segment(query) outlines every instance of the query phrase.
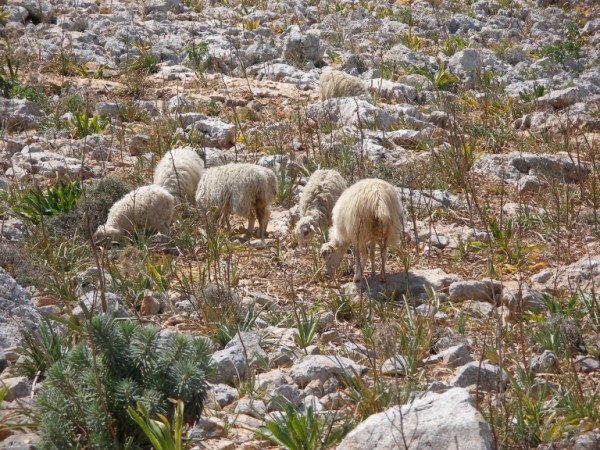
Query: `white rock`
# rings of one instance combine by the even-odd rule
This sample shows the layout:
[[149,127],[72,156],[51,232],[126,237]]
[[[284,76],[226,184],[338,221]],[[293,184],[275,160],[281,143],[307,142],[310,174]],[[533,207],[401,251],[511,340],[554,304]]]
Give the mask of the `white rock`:
[[404,449],[408,450],[456,448],[474,450],[490,450],[494,448],[494,439],[489,427],[475,406],[468,392],[463,389],[455,388],[440,394],[432,392],[410,404],[395,407],[371,416],[350,432],[337,448],[337,450],[389,450]]

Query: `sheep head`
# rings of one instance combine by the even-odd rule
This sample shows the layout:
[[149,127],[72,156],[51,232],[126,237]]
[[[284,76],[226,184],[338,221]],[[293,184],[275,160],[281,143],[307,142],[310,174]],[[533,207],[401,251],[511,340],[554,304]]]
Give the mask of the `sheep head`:
[[295,235],[300,246],[307,246],[312,239],[316,232],[314,227],[308,218],[302,218],[298,223],[295,229]]
[[321,248],[321,257],[324,263],[324,272],[326,277],[332,278],[335,274],[336,269],[338,268],[341,262],[342,257],[344,253],[344,249],[337,248],[333,245],[329,243],[324,243]]
[[103,245],[110,244],[114,240],[118,239],[121,235],[120,231],[116,228],[105,225],[100,225],[96,231],[93,236],[94,242],[98,245]]

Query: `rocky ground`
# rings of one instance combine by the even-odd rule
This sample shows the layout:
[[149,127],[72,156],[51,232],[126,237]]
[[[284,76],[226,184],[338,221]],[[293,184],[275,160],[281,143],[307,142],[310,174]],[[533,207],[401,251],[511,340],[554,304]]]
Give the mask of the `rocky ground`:
[[[500,0],[458,1],[231,1],[179,0],[109,1],[6,0],[1,13],[0,97],[2,221],[0,251],[0,381],[9,387],[1,407],[0,449],[36,448],[41,428],[25,414],[44,378],[23,376],[18,367],[25,361],[19,329],[38,329],[44,316],[83,321],[103,294],[111,313],[160,326],[164,332],[208,336],[213,344],[211,389],[201,420],[186,431],[193,445],[200,449],[276,448],[255,430],[290,414],[287,405],[323,420],[317,443],[304,448],[377,449],[406,448],[491,448],[592,449],[600,447],[600,306],[596,292],[600,277],[598,158],[600,154],[600,7],[596,1]],[[94,252],[86,236],[106,217],[106,208],[127,190],[151,182],[153,166],[168,148],[193,147],[211,167],[229,161],[255,162],[275,170],[280,182],[267,240],[245,240],[241,231],[228,233],[192,206],[180,205],[168,240],[141,236],[131,245]],[[391,251],[386,284],[370,279],[352,284],[353,254],[347,256],[333,281],[318,277],[320,241],[305,250],[297,247],[292,234],[299,196],[310,173],[319,167],[338,169],[349,183],[369,176],[385,179],[396,186],[409,215],[409,235],[401,247]],[[75,211],[45,211],[41,222],[28,206],[35,189],[54,185],[58,179],[84,185],[83,199]],[[318,79],[328,66],[363,78],[372,98],[319,99]],[[338,425],[350,434],[329,439]]]

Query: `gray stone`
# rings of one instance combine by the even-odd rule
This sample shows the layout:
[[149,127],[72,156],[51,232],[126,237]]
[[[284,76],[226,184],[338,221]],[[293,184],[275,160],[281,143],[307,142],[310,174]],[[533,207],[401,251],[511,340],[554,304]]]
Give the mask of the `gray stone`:
[[406,298],[413,302],[417,303],[428,297],[430,291],[441,292],[447,291],[450,285],[460,279],[455,275],[446,274],[442,269],[414,269],[409,272],[391,273],[387,273],[385,283],[379,282],[379,277],[371,278],[362,281],[362,283],[349,283],[342,286],[342,291],[345,296],[358,297],[362,294],[374,299],[384,297],[389,299],[392,295],[395,301],[402,301]]
[[600,369],[600,362],[596,359],[590,356],[585,356],[581,355],[575,358],[575,366],[577,370],[583,373],[589,373],[597,371]]
[[369,417],[350,432],[337,448],[337,450],[387,450],[406,449],[404,450],[456,448],[474,450],[490,450],[494,448],[494,440],[490,428],[478,411],[468,392],[463,389],[455,388],[440,394],[432,392],[410,404],[394,407]]
[[[313,121],[322,124],[330,124],[335,128],[340,128],[346,126],[353,126],[360,130],[364,128],[391,131],[393,127],[397,126],[397,120],[393,115],[361,98],[351,97],[329,99],[309,106],[305,110],[306,116]],[[410,134],[414,137],[418,136],[419,131]]]
[[0,450],[38,450],[39,448],[38,444],[40,443],[40,436],[36,434],[32,433],[22,433],[18,434],[14,434],[8,437],[0,442]]
[[402,200],[407,204],[421,209],[428,210],[436,208],[447,209],[457,209],[462,207],[463,203],[459,197],[446,191],[434,189],[424,190],[420,190],[405,188],[396,188]]
[[445,349],[441,354],[443,357],[442,362],[446,365],[452,368],[456,368],[465,365],[473,360],[466,345],[461,344]]
[[30,395],[31,389],[27,377],[22,376],[20,377],[15,377],[0,379],[0,387],[8,387],[8,391],[5,396],[4,401],[9,402],[21,398],[26,397]]
[[41,120],[46,116],[37,103],[23,99],[6,99],[0,98],[0,122],[7,127],[9,131],[26,131],[39,128]]
[[352,375],[362,375],[367,371],[367,367],[358,364],[347,358],[337,356],[311,355],[303,358],[295,362],[290,371],[290,375],[295,383],[302,387],[314,380],[319,379],[323,381],[327,380],[333,376],[340,376],[345,373]]
[[534,174],[541,175],[547,178],[555,178],[562,182],[573,183],[584,181],[590,176],[590,165],[564,154],[550,155],[513,152],[507,155],[484,155],[476,161],[473,167],[473,171],[487,177],[491,175],[501,182],[515,183],[525,175]]
[[487,302],[471,301],[465,301],[461,306],[461,311],[473,317],[484,319],[491,317],[496,313],[496,307],[492,304]]
[[387,359],[382,365],[380,370],[383,375],[406,375],[409,371],[409,363],[405,356],[397,355]]
[[95,176],[95,172],[89,166],[83,165],[80,159],[68,157],[48,152],[29,152],[29,147],[25,147],[22,151],[14,154],[11,158],[13,165],[22,169],[32,174],[38,174],[50,179],[63,178],[67,178],[74,180],[82,178],[87,179]]
[[[87,311],[102,312],[101,295],[99,291],[94,290],[94,291],[84,293],[78,300],[78,305],[73,310],[71,314],[79,320],[83,320],[87,317],[84,308],[80,305],[84,305]],[[107,308],[106,314],[113,314],[115,317],[122,318],[130,317],[120,297],[114,293],[106,292],[105,297]]]
[[237,414],[242,414],[263,420],[267,412],[266,405],[262,400],[258,400],[246,398],[242,398],[237,404],[234,411]]
[[534,309],[542,312],[548,310],[542,293],[533,289],[526,285],[519,286],[519,283],[505,282],[502,294],[502,304],[509,307],[510,311],[519,312],[522,307],[523,312],[525,312],[529,309]]
[[166,110],[170,113],[180,113],[187,109],[193,108],[194,104],[193,100],[185,94],[180,93],[172,97],[167,101],[166,105]]
[[258,391],[272,391],[277,388],[284,385],[291,383],[291,378],[284,372],[278,369],[263,373],[255,374],[254,389]]
[[340,333],[336,330],[330,330],[332,331],[327,331],[322,333],[320,337],[322,342],[325,344],[330,343],[339,342],[340,338]]
[[268,354],[269,363],[273,367],[282,367],[291,365],[296,356],[292,350],[288,348],[282,347],[278,347],[273,351]]
[[326,395],[322,397],[319,401],[323,408],[324,409],[329,411],[333,410],[337,410],[342,408],[352,403],[351,399],[348,395],[343,392],[335,392]]
[[215,372],[213,378],[215,382],[220,383],[230,384],[237,379],[242,379],[246,377],[249,367],[257,363],[257,358],[266,360],[267,356],[266,352],[260,347],[260,336],[254,333],[242,332],[237,334],[227,345],[225,349],[216,352],[211,356],[210,361],[215,367]]
[[200,418],[188,432],[188,438],[194,443],[208,439],[221,437],[225,435],[225,424],[223,420],[215,417],[210,417],[208,418]]
[[544,270],[531,277],[532,284],[532,288],[538,291],[549,293],[555,293],[562,290],[572,293],[591,293],[593,289],[600,285],[600,255],[592,255],[588,256],[584,256],[577,261],[569,265],[550,270]]
[[95,109],[96,113],[100,116],[105,117],[118,117],[120,113],[121,109],[121,105],[117,103],[111,102],[98,102]]
[[323,56],[325,49],[321,44],[318,30],[309,30],[303,33],[297,25],[293,25],[288,28],[286,37],[284,42],[283,55],[285,59],[298,62],[303,61],[309,61],[315,63],[319,63]]
[[139,133],[132,136],[130,140],[128,149],[131,156],[141,156],[146,152],[151,140],[149,135],[143,133]]
[[536,102],[538,108],[542,108],[546,106],[552,107],[556,109],[562,109],[572,105],[576,103],[578,96],[578,87],[571,87],[565,89],[553,91],[537,99]]
[[161,293],[156,293],[149,290],[144,291],[144,295],[140,309],[140,315],[145,316],[150,316],[154,315],[159,314],[162,308],[162,305],[166,303],[166,296]]
[[539,193],[550,188],[549,184],[545,181],[536,176],[532,175],[525,175],[518,180],[516,184],[517,193],[521,195],[529,193]]
[[457,387],[463,387],[476,386],[480,390],[491,392],[492,391],[498,391],[506,386],[508,378],[504,371],[501,372],[499,367],[487,363],[471,362],[459,368],[453,379],[450,382],[451,385]]
[[247,372],[247,365],[245,353],[242,347],[233,347],[215,352],[210,359],[210,363],[214,368],[213,380],[218,383],[231,384],[234,380],[246,378]]
[[304,397],[302,401],[303,407],[305,411],[309,408],[311,408],[315,412],[321,412],[326,410],[320,402],[318,397],[313,395],[308,395]]
[[351,359],[359,361],[363,360],[367,360],[372,358],[376,355],[372,350],[364,346],[364,345],[352,342],[346,342],[341,344],[342,352],[351,358]]
[[205,146],[214,147],[222,149],[226,149],[230,147],[235,143],[236,129],[235,125],[224,122],[218,119],[207,117],[206,119],[200,120],[195,122],[185,129],[189,133],[194,131],[201,133],[204,140]]
[[319,398],[324,395],[324,390],[323,383],[320,379],[316,379],[307,384],[302,393],[306,396],[313,396]]
[[27,10],[29,19],[37,22],[48,23],[56,22],[55,9],[53,5],[45,1],[37,0],[11,0],[11,5],[16,6],[21,6]]
[[502,285],[500,282],[493,280],[485,280],[483,281],[459,281],[452,283],[449,287],[449,300],[452,302],[461,302],[466,300],[483,301],[483,302],[500,303],[502,296]]
[[561,373],[558,364],[558,359],[555,353],[549,350],[545,350],[541,355],[537,355],[533,356],[530,362],[530,366],[531,370],[535,373]]
[[267,412],[280,411],[284,411],[287,405],[290,405],[297,408],[301,403],[301,392],[293,385],[285,384],[287,385],[281,385],[270,392],[267,407]]
[[210,404],[217,405],[222,408],[234,402],[239,396],[238,390],[234,388],[225,384],[216,384],[210,386],[210,390],[208,392],[208,399]]
[[144,0],[144,13],[149,14],[158,12],[159,13],[164,13],[169,12],[178,13],[183,10],[183,5],[181,0]]
[[20,286],[5,269],[0,267],[0,347],[5,349],[17,346],[21,344],[21,331],[25,329],[34,331],[38,328],[41,318],[35,307],[31,302],[29,293]]
[[9,364],[6,358],[6,356],[4,351],[1,347],[0,349],[0,375],[9,365]]

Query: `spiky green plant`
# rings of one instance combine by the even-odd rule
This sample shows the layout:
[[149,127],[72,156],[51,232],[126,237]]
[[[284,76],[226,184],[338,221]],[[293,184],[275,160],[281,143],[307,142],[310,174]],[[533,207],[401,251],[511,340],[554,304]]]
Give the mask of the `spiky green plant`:
[[79,181],[72,182],[60,180],[54,185],[47,188],[45,192],[38,186],[18,194],[16,204],[11,208],[14,215],[38,225],[43,217],[50,217],[71,211],[75,208],[82,194],[82,189]]
[[342,439],[352,427],[352,422],[336,423],[334,415],[319,415],[315,413],[313,407],[309,406],[304,414],[300,414],[292,407],[288,405],[285,409],[285,413],[273,420],[267,421],[266,425],[260,428],[259,435],[264,438],[288,450],[322,450],[330,448]]
[[94,316],[80,328],[80,342],[63,357],[49,368],[41,392],[36,396],[34,413],[39,423],[42,449],[89,448],[93,449],[122,448],[127,441],[141,439],[138,424],[128,415],[128,407],[141,404],[151,417],[161,414],[170,419],[175,413],[175,407],[168,399],[182,400],[186,405],[183,421],[190,423],[200,415],[206,397],[209,347],[207,340],[180,335],[161,336],[159,327],[144,327],[129,320],[117,321],[106,315]]

